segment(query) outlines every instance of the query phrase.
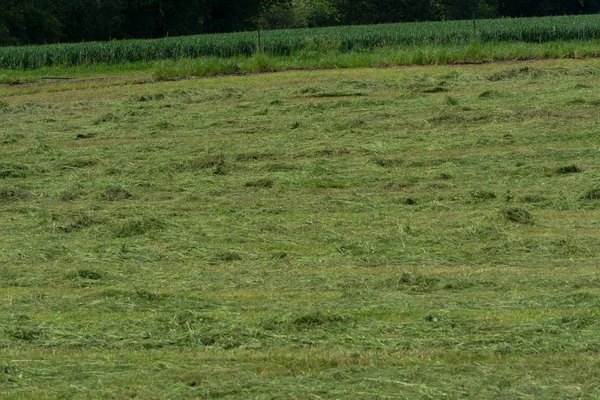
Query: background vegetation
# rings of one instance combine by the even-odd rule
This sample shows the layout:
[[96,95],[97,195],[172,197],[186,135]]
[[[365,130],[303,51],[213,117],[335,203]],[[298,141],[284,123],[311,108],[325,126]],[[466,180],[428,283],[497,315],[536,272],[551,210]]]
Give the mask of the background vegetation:
[[403,0],[70,0],[0,0],[0,45],[33,44],[64,42],[97,41],[131,38],[154,38],[172,36],[252,30],[258,28],[295,28],[324,26],[463,19],[480,18],[546,16],[553,15],[593,14],[600,11],[600,3],[595,0],[432,0],[423,1]]
[[364,70],[354,69],[237,76],[152,83],[134,76],[0,87],[0,397],[15,399],[62,398],[450,398],[595,399],[600,395],[600,271],[600,172],[598,161],[600,98],[597,90],[600,62],[569,60],[493,65]]
[[[456,21],[373,25],[266,31],[262,33],[260,47],[255,32],[249,32],[179,37],[148,40],[134,40],[34,46],[0,47],[0,69],[31,69],[55,66],[73,66],[102,63],[119,64],[171,59],[176,60],[202,57],[219,58],[226,68],[221,68],[221,73],[242,72],[243,59],[254,55],[265,60],[265,70],[269,69],[267,57],[291,57],[290,65],[302,65],[298,58],[324,60],[332,56],[349,53],[359,62],[366,53],[376,50],[387,55],[386,60],[390,65],[440,63],[456,61],[481,61],[508,58],[533,58],[592,56],[596,54],[597,40],[600,36],[600,15],[526,18],[479,21],[475,30],[471,21]],[[549,44],[543,47],[546,54],[523,50],[522,43]],[[413,61],[402,61],[398,54],[406,51],[413,55]],[[440,53],[432,58],[425,54]],[[536,46],[524,46],[530,50]],[[462,57],[457,57],[456,53],[463,53]]]

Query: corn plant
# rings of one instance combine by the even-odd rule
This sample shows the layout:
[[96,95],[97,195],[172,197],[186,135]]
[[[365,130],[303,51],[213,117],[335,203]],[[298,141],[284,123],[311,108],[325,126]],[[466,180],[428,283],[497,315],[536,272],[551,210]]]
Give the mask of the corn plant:
[[[0,69],[32,69],[59,65],[72,66],[99,63],[117,64],[121,63],[207,56],[225,57],[248,56],[256,51],[256,39],[254,31],[225,34],[216,34],[146,40],[129,40],[0,48]],[[447,45],[468,43],[474,39],[472,21],[448,21],[355,26],[343,26],[322,28],[266,31],[262,33],[263,52],[271,55],[284,56],[301,51],[355,51],[394,46]],[[485,20],[479,21],[477,40],[482,42],[513,41],[536,42],[593,40],[600,38],[600,15],[573,16]]]

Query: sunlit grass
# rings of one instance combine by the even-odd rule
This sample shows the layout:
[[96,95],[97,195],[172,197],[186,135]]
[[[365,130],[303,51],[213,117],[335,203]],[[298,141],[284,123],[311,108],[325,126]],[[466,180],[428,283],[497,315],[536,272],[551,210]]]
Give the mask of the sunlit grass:
[[591,398],[598,395],[598,327],[599,283],[598,116],[600,63],[595,60],[559,60],[527,63],[302,71],[155,82],[139,73],[86,80],[0,87],[0,395],[9,398],[327,398],[430,397]]

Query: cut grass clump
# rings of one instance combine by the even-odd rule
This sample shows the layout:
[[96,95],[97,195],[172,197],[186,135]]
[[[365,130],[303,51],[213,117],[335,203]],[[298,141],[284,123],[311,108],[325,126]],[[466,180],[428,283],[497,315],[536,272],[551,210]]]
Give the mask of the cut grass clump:
[[226,175],[229,171],[227,164],[223,163],[220,163],[216,165],[211,169],[213,175]]
[[525,66],[526,67],[519,67],[506,69],[492,74],[487,79],[494,82],[509,80],[513,80],[527,78],[533,78],[539,76],[541,72],[539,69],[529,67]]
[[104,123],[115,122],[120,121],[121,117],[113,113],[107,113],[98,117],[93,121],[93,125],[100,125]]
[[526,209],[517,207],[509,207],[501,210],[500,214],[503,219],[510,222],[527,225],[533,225],[534,223],[533,217]]
[[397,290],[406,290],[412,292],[430,292],[438,289],[441,280],[437,277],[420,273],[406,272],[381,280],[376,286],[378,289]]
[[560,174],[568,174],[579,173],[583,171],[577,166],[578,165],[573,164],[569,165],[560,167],[555,170],[555,173]]
[[475,200],[479,200],[482,201],[496,199],[497,195],[494,193],[489,191],[481,190],[475,190],[470,193],[470,197]]
[[165,95],[164,93],[155,93],[153,94],[135,95],[130,98],[132,102],[150,102],[164,100],[166,96]]
[[32,342],[36,340],[41,338],[44,334],[42,330],[38,327],[23,326],[16,328],[9,328],[8,332],[11,337],[15,339],[27,342]]
[[0,186],[0,202],[5,201],[25,200],[33,197],[33,193],[25,188],[19,187],[6,187]]
[[589,189],[580,194],[579,198],[583,200],[600,200],[600,187],[595,187],[590,189]]
[[267,163],[269,164],[264,164],[261,168],[261,170],[263,170],[267,172],[286,172],[293,171],[299,169],[296,165],[289,163]]
[[223,252],[219,252],[217,253],[210,259],[211,263],[215,263],[230,262],[240,261],[243,259],[241,255],[239,253],[231,251],[227,251]]
[[65,202],[70,202],[75,200],[83,196],[87,193],[83,186],[80,184],[75,184],[60,191],[57,195],[58,200]]
[[549,199],[541,195],[533,194],[526,194],[528,195],[521,196],[519,199],[520,202],[525,203],[540,203],[545,202]]
[[74,159],[64,163],[62,163],[58,166],[62,169],[81,169],[97,165],[99,161],[97,159],[89,158],[80,158],[78,159]]
[[455,106],[459,104],[459,100],[454,97],[450,96],[446,96],[444,100],[444,103],[449,106]]
[[351,154],[351,150],[345,147],[342,147],[338,148],[328,148],[320,150],[317,151],[316,154],[324,156],[332,156],[343,155],[347,155]]
[[235,156],[235,160],[239,162],[250,162],[262,160],[272,158],[275,156],[275,153],[267,152],[249,152],[245,153],[241,153]]
[[25,139],[25,135],[21,133],[12,132],[8,132],[1,135],[0,136],[0,144],[7,144],[5,145],[18,143],[22,140]]
[[136,288],[135,292],[138,297],[146,301],[153,302],[161,299],[162,297],[161,295],[150,291],[145,289]]
[[220,169],[225,169],[227,165],[227,159],[225,155],[221,154],[216,154],[212,155],[207,155],[203,157],[197,157],[179,165],[178,170],[184,172],[182,171],[187,171],[192,172],[212,168],[214,172]]
[[291,254],[290,254],[286,252],[276,252],[271,254],[270,254],[269,258],[273,260],[285,260],[291,258]]
[[344,183],[330,180],[325,180],[321,181],[313,182],[313,186],[318,189],[343,189],[347,187],[348,186]]
[[321,92],[311,93],[306,96],[309,97],[318,98],[339,97],[347,97],[364,96],[365,94],[361,92],[353,92],[331,91],[327,91],[325,92]]
[[0,179],[15,178],[26,178],[29,174],[30,170],[27,166],[20,164],[10,164],[0,163]]
[[443,320],[444,319],[442,316],[430,313],[424,316],[423,319],[426,322],[433,323],[437,323]]
[[371,163],[383,168],[395,168],[403,165],[404,164],[404,160],[397,158],[387,158],[377,157],[370,160],[369,159],[370,163]]
[[481,99],[490,99],[497,98],[502,96],[502,93],[498,91],[494,90],[488,90],[479,94],[478,97]]
[[81,279],[95,281],[101,280],[103,276],[102,274],[96,271],[88,269],[81,269],[76,271],[75,271],[67,276],[71,279]]
[[594,251],[586,245],[585,240],[578,240],[577,238],[569,237],[554,239],[551,243],[554,247],[556,252],[563,255],[580,256],[589,256],[593,255]]
[[263,178],[264,179],[260,179],[253,181],[246,182],[245,186],[247,187],[260,188],[269,188],[273,187],[275,182],[271,179]]
[[26,137],[25,136],[24,134],[12,132],[8,132],[1,135],[0,136],[0,144],[7,145],[14,144],[19,142]]
[[314,327],[334,323],[346,322],[350,319],[343,315],[331,314],[319,311],[307,314],[299,316],[293,319],[292,324],[301,327]]
[[75,138],[79,140],[91,139],[92,138],[96,136],[96,134],[94,133],[78,133]]
[[388,182],[383,185],[384,190],[395,191],[405,191],[414,187],[416,183],[410,182],[403,182],[391,181],[393,182]]
[[424,89],[419,90],[420,93],[435,93],[446,92],[450,90],[440,85],[437,85],[437,86],[422,88]]
[[128,190],[120,186],[116,185],[106,187],[102,192],[100,192],[99,196],[101,200],[110,201],[110,202],[131,199],[133,196]]
[[437,125],[458,124],[464,123],[468,120],[466,117],[460,114],[456,113],[440,113],[440,114],[428,118],[427,121],[433,124]]
[[159,230],[165,228],[166,223],[159,219],[154,217],[141,217],[137,218],[128,218],[118,222],[114,230],[114,236],[117,238],[124,238],[143,235],[151,231]]
[[394,290],[406,291],[410,293],[425,293],[441,291],[459,291],[466,290],[478,286],[492,287],[497,286],[493,282],[477,280],[469,278],[457,277],[447,277],[443,278],[436,276],[415,272],[404,272],[382,280],[376,283],[375,288],[379,290]]
[[96,225],[100,225],[104,223],[104,220],[90,213],[82,212],[65,218],[57,223],[56,224],[54,229],[64,233],[69,233],[78,232]]

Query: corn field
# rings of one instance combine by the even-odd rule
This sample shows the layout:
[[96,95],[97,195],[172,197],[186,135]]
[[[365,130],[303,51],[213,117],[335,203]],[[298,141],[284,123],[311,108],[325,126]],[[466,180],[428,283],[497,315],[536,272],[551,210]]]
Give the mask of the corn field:
[[[116,64],[120,63],[209,56],[224,57],[249,56],[257,50],[257,32],[243,32],[241,33],[218,34],[146,40],[130,40],[0,48],[0,69],[33,69],[52,66],[73,66],[97,63]],[[364,50],[382,47],[402,46],[465,44],[475,39],[473,21],[449,21],[356,26],[344,26],[323,28],[269,31],[262,32],[262,51],[268,54],[284,56],[303,51],[341,51]],[[600,15],[483,20],[477,21],[477,40],[483,42],[506,41],[540,42],[593,40],[600,39]]]

